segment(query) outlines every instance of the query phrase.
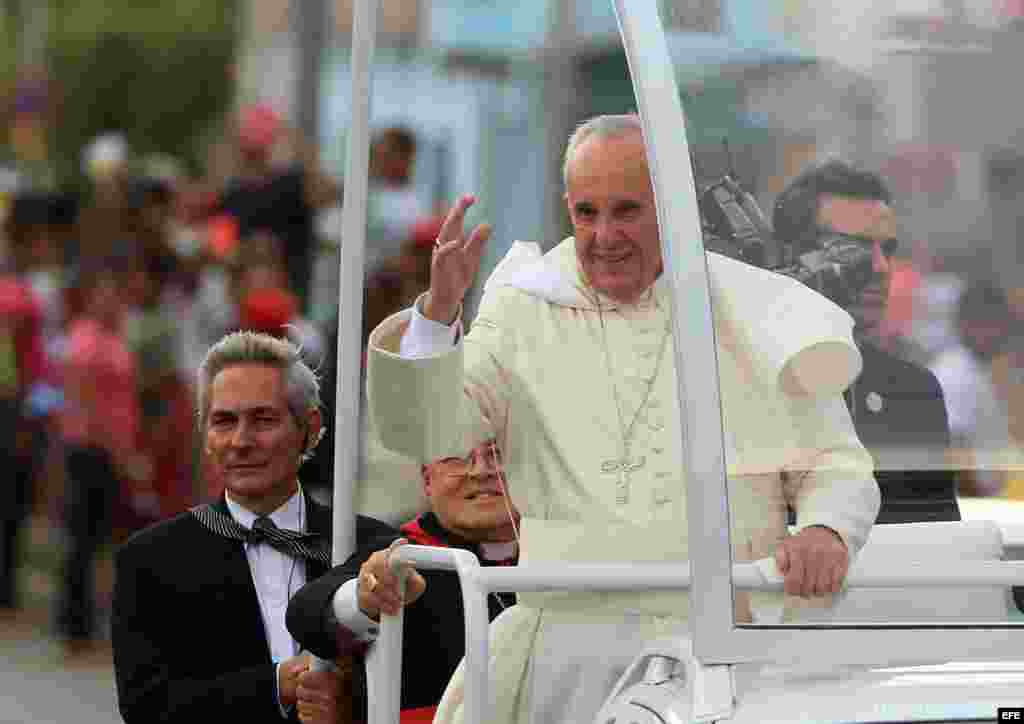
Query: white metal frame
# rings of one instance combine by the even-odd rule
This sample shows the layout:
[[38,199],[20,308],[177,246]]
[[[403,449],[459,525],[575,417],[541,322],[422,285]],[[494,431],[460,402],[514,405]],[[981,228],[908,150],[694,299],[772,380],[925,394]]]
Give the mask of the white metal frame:
[[[1019,659],[1023,633],[1006,631],[1012,625],[958,628],[893,626],[821,627],[739,627],[734,620],[733,587],[779,590],[782,585],[771,561],[733,565],[731,559],[725,460],[717,365],[706,263],[681,104],[655,0],[613,0],[639,105],[656,198],[666,274],[673,295],[673,333],[687,478],[690,563],[565,566],[554,565],[483,569],[473,555],[459,550],[406,546],[399,548],[392,562],[456,570],[462,583],[466,620],[466,721],[485,721],[489,702],[486,593],[493,591],[620,590],[697,588],[702,595],[691,597],[690,619],[695,654],[703,664],[728,664],[746,661],[792,662],[807,657],[823,665],[957,659]],[[357,355],[349,354],[359,346],[368,161],[370,73],[379,0],[355,0],[352,54],[352,114],[344,206],[339,319],[333,560],[345,559],[354,548],[353,485],[358,444],[359,376]],[[1022,563],[933,561],[915,565],[912,571],[850,572],[848,586],[884,586],[1021,583],[1024,579]],[[383,621],[381,638],[367,662],[371,724],[398,722],[402,615]],[[682,355],[681,339],[687,339],[686,358]]]
[[[335,454],[333,462],[332,562],[337,565],[345,561],[355,550],[355,520],[354,501],[355,479],[358,473],[360,437],[360,355],[355,352],[361,347],[364,278],[363,274],[369,178],[369,129],[371,86],[370,67],[374,52],[379,0],[357,0],[353,5],[351,98],[352,118],[348,142],[339,269],[338,329],[336,355]],[[331,663],[317,658],[312,665],[318,670],[328,669]]]
[[[465,680],[463,721],[487,722],[491,704],[488,668],[489,656],[487,595],[492,592],[687,590],[695,585],[689,563],[597,564],[527,564],[511,567],[481,567],[475,554],[459,549],[408,545],[395,548],[388,563],[399,574],[405,566],[456,571],[459,577],[465,614]],[[1024,581],[1024,562],[1014,561],[960,562],[926,561],[909,565],[904,562],[880,569],[866,570],[853,567],[847,581],[848,588],[925,587],[959,585],[1009,585]],[[368,724],[396,724],[399,720],[403,615],[383,617],[369,672],[371,686]],[[732,564],[732,579],[739,590],[781,591],[784,584],[772,558],[753,562]],[[876,651],[867,662],[882,665],[894,663],[896,658],[881,658]],[[862,629],[847,633],[863,635]]]

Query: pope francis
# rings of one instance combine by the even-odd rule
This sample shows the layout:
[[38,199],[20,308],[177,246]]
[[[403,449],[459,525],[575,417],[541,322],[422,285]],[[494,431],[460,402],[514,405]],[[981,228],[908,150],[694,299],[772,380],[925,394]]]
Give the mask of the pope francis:
[[[677,561],[687,559],[686,499],[667,283],[663,279],[656,211],[639,117],[601,116],[585,123],[571,136],[564,159],[565,197],[575,234],[543,255],[536,244],[516,243],[491,276],[470,333],[462,335],[461,300],[475,278],[489,230],[485,224],[464,232],[464,214],[475,199],[463,196],[450,212],[435,244],[430,289],[414,306],[384,321],[370,336],[368,383],[372,422],[385,447],[423,461],[460,455],[496,432],[513,500],[520,513],[521,561]],[[709,271],[718,349],[735,556],[746,559],[774,555],[786,579],[786,592],[809,598],[838,590],[877,513],[880,500],[870,458],[855,435],[840,393],[859,372],[860,359],[851,337],[852,321],[845,312],[796,281],[709,253]],[[492,624],[490,673],[495,706],[490,723],[589,722],[616,680],[648,639],[686,631],[687,593],[612,593],[525,594]],[[462,722],[462,670],[450,682],[435,722]],[[797,532],[789,536],[785,524],[787,503],[798,511]],[[738,603],[737,617],[749,617],[749,610]]]

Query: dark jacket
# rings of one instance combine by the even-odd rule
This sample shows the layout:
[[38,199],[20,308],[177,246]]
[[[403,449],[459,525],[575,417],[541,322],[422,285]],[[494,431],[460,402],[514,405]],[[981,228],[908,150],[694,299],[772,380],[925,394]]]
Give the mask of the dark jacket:
[[[276,674],[264,628],[259,605],[243,544],[208,531],[188,512],[135,533],[117,552],[112,625],[113,650],[119,708],[126,724],[151,724],[158,722],[240,721],[249,724],[282,724],[276,697]],[[307,498],[308,530],[330,536],[331,511]],[[369,519],[361,519],[356,535],[370,539],[388,527]],[[302,563],[309,581],[323,574],[327,567],[314,562]],[[220,511],[227,514],[226,503],[219,501]]]
[[864,362],[863,372],[844,394],[858,437],[875,459],[876,469],[875,476],[881,491],[881,507],[877,523],[960,520],[954,471],[943,468],[950,438],[945,402],[939,383],[929,370],[898,358],[870,344],[861,344],[860,349]]
[[[465,636],[462,598],[457,575],[450,571],[420,570],[427,584],[425,593],[405,610],[404,622],[401,703],[403,709],[432,706],[438,703],[451,676],[464,654]],[[374,540],[359,538],[357,552],[344,564],[333,569],[320,579],[308,583],[292,597],[287,614],[287,625],[294,638],[306,648],[321,657],[330,658],[337,656],[340,643],[327,624],[329,609],[336,591],[347,581],[358,576],[360,566],[375,552],[385,548],[402,533],[394,529]],[[425,513],[416,520],[416,527],[427,535],[423,538],[408,537],[418,544],[430,544],[462,548],[478,554],[477,546],[444,530],[432,513]],[[353,688],[355,719],[366,718],[366,696],[365,667],[357,665]],[[515,599],[510,595],[503,595],[500,601],[493,593],[488,600],[491,621]]]

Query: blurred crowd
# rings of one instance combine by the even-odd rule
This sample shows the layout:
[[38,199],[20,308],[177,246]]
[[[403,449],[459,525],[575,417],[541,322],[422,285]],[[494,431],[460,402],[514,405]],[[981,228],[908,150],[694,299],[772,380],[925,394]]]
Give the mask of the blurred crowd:
[[989,274],[971,273],[970,266],[954,254],[932,256],[917,248],[912,258],[898,260],[894,265],[885,322],[882,328],[883,343],[899,356],[930,368],[940,384],[946,404],[952,447],[952,464],[957,471],[959,495],[1024,499],[1024,288],[1008,289]]
[[[0,496],[0,610],[18,608],[26,597],[17,585],[26,542],[26,524],[33,512],[46,522],[62,544],[53,625],[71,648],[96,636],[94,566],[105,546],[150,523],[170,516],[221,493],[220,482],[205,472],[194,432],[194,374],[206,350],[228,331],[251,329],[291,338],[321,375],[326,406],[333,408],[336,321],[311,318],[313,266],[325,260],[338,271],[336,221],[342,198],[341,183],[322,167],[318,151],[267,104],[244,107],[229,125],[229,171],[209,169],[205,176],[186,175],[172,158],[139,159],[119,133],[104,134],[82,150],[83,171],[90,184],[87,193],[12,188],[3,198],[0,243],[0,464],[8,474]],[[417,138],[408,128],[379,129],[373,143],[371,197],[366,260],[366,331],[427,288],[431,249],[439,224],[437,211],[412,182]],[[304,475],[310,488],[330,489],[333,454],[329,442]]]
[[[314,315],[314,267],[324,258],[337,269],[337,219],[343,192],[340,182],[323,169],[317,150],[266,104],[243,108],[230,126],[230,172],[190,177],[170,159],[139,160],[118,133],[101,136],[82,151],[83,169],[91,185],[86,194],[14,190],[5,198],[0,246],[0,416],[4,429],[0,461],[8,477],[0,492],[0,609],[16,609],[24,598],[17,585],[27,521],[34,510],[60,534],[62,556],[54,621],[58,632],[72,644],[95,637],[93,565],[104,546],[222,492],[216,476],[205,473],[194,433],[193,377],[206,350],[230,330],[252,329],[290,338],[321,374],[327,421],[333,420],[337,320]],[[1024,297],[982,278],[953,272],[945,261],[918,254],[894,262],[882,343],[896,354],[929,367],[943,387],[963,495],[1024,497],[1019,451],[1024,447],[1024,344]],[[429,287],[431,253],[444,213],[413,181],[418,139],[407,127],[380,128],[372,141],[365,278],[363,340],[387,316],[405,307]],[[333,477],[333,436],[329,434],[303,476],[308,487],[328,491]]]

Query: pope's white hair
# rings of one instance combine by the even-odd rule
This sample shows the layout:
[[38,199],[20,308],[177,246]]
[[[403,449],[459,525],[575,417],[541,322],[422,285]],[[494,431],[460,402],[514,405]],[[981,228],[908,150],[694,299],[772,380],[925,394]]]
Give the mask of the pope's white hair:
[[[301,428],[306,429],[308,412],[320,409],[321,405],[319,380],[315,371],[311,369],[303,359],[299,347],[289,341],[253,331],[239,331],[227,335],[210,348],[199,368],[197,378],[197,410],[200,433],[205,433],[210,405],[210,389],[217,374],[229,367],[245,364],[264,364],[279,369],[284,377],[288,409]],[[321,425],[319,435],[313,440],[307,439],[301,458],[304,462],[312,457],[316,447],[325,433],[325,426]]]
[[592,136],[600,138],[610,138],[624,136],[633,133],[642,133],[642,123],[638,114],[623,114],[621,115],[603,115],[594,117],[580,124],[569,137],[563,159],[563,185],[568,185],[569,166],[581,145]]

